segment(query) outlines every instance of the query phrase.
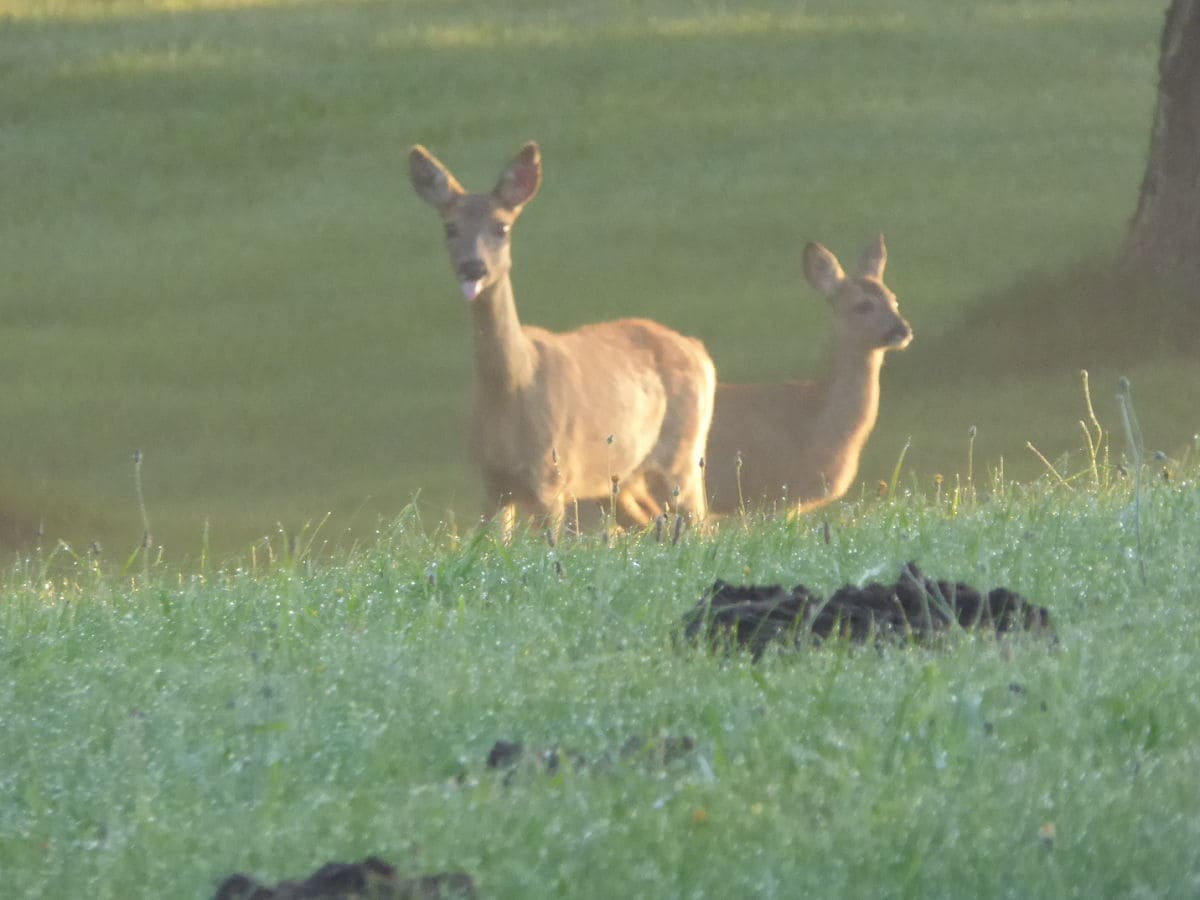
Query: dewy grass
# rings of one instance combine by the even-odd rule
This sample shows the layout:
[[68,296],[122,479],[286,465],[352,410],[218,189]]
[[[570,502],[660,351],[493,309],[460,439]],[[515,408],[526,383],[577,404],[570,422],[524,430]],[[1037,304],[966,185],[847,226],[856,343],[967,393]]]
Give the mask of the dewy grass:
[[[1194,799],[1200,786],[1200,726],[1195,536],[1200,528],[1200,483],[1193,469],[1144,484],[1146,579],[1139,578],[1128,520],[1129,480],[1103,490],[1011,485],[951,514],[949,497],[894,496],[826,507],[827,530],[814,518],[736,521],[707,536],[689,531],[675,544],[632,532],[605,545],[593,535],[548,546],[542,535],[522,532],[507,546],[492,529],[425,531],[411,512],[371,546],[300,567],[277,554],[272,565],[180,576],[160,564],[146,575],[118,577],[84,561],[54,570],[18,567],[0,582],[0,717],[0,865],[8,891],[23,897],[208,896],[222,876],[238,869],[268,880],[307,873],[325,861],[379,854],[409,873],[463,868],[490,897],[839,896],[1188,896],[1200,875]],[[891,579],[912,558],[929,574],[1018,590],[1052,611],[1059,641],[962,635],[936,650],[842,645],[767,653],[759,664],[681,643],[680,619],[712,581],[804,584],[825,593],[846,582]],[[521,741],[533,752],[557,747],[564,764],[556,773],[526,765],[509,777],[484,765],[496,740]],[[669,756],[635,748],[687,745],[692,749]]]
[[1118,402],[1133,471],[1134,489],[1132,512],[1139,570],[1145,579],[1145,558],[1143,554],[1142,529],[1142,498],[1145,461],[1145,448],[1140,427],[1133,404],[1131,383],[1128,378],[1122,377],[1119,382]]

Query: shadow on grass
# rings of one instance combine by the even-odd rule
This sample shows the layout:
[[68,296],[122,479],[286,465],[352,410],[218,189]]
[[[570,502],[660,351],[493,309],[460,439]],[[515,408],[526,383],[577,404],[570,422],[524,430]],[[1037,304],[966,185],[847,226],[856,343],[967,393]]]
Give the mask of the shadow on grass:
[[896,368],[896,382],[984,382],[1027,375],[1072,374],[1091,367],[1131,367],[1151,359],[1195,360],[1200,342],[1200,297],[1186,289],[1172,290],[1155,286],[1121,271],[1109,260],[1094,260],[1060,272],[1028,274],[1004,290],[986,298],[950,330],[913,348],[919,355],[919,364]]

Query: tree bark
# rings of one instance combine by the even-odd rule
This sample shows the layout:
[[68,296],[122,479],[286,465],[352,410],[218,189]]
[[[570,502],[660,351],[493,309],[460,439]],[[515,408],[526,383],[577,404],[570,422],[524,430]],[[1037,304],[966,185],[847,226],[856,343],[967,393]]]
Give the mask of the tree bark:
[[1200,278],[1200,0],[1172,0],[1166,14],[1160,49],[1158,98],[1152,125],[1147,166],[1124,254],[1124,261],[1131,272],[1166,284],[1179,285]]

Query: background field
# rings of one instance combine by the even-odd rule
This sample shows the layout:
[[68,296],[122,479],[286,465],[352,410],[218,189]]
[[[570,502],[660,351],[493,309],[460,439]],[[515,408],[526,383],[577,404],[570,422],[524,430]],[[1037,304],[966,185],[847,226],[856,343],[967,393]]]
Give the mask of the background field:
[[171,555],[197,557],[207,521],[213,550],[243,550],[255,536],[333,515],[323,535],[342,543],[392,517],[416,492],[429,519],[476,514],[477,483],[461,448],[469,379],[469,333],[432,213],[409,192],[402,154],[419,140],[448,162],[470,187],[485,188],[524,139],[543,145],[547,182],[515,235],[515,284],[524,319],[557,328],[628,314],[649,315],[705,339],[725,380],[766,380],[816,371],[825,352],[826,310],[800,279],[799,247],[811,237],[851,259],[875,230],[889,236],[889,277],[917,334],[913,346],[885,367],[884,409],[860,477],[868,486],[886,475],[910,435],[909,467],[923,479],[964,468],[967,427],[978,425],[977,461],[1028,476],[1038,469],[1025,440],[1054,455],[1080,446],[1078,367],[1091,368],[1100,413],[1109,415],[1116,374],[1132,376],[1149,445],[1178,455],[1200,428],[1200,334],[1194,305],[1170,307],[1138,295],[1095,303],[1095,285],[1077,276],[1117,247],[1137,197],[1154,97],[1157,40],[1164,4],[1025,2],[571,3],[0,0],[0,534],[6,546],[63,538],[124,557],[141,536],[130,453],[141,448],[152,531]]

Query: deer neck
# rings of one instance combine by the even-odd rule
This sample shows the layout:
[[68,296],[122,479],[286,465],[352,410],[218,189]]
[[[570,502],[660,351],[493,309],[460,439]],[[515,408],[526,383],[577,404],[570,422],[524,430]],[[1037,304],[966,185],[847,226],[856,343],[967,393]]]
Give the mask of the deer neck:
[[502,278],[484,290],[472,303],[476,378],[481,393],[511,393],[519,390],[532,380],[534,368],[534,355],[532,345],[524,333],[517,314],[510,276],[506,273]]
[[879,401],[879,377],[885,353],[882,349],[863,350],[857,348],[836,350],[832,361],[829,376],[823,385],[823,406],[819,414],[822,426],[817,432],[826,436],[838,445],[861,445],[873,427],[877,418]]

